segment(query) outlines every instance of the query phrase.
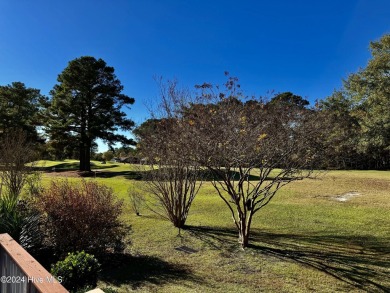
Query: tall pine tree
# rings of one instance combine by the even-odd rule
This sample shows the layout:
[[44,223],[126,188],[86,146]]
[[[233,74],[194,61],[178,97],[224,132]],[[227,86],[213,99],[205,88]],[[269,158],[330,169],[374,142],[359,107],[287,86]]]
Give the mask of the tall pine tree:
[[41,106],[45,101],[45,97],[41,95],[39,89],[27,88],[23,82],[14,82],[10,85],[0,86],[0,137],[7,133],[12,133],[16,130],[20,130],[24,132],[29,141],[36,141],[40,139],[37,129],[38,126],[42,125]]
[[134,104],[134,99],[126,95],[122,94],[123,87],[121,83],[114,73],[114,68],[107,66],[104,60],[100,59],[97,60],[93,57],[85,56],[70,61],[68,65],[58,77],[58,84],[56,84],[51,92],[52,99],[47,111],[48,115],[46,131],[49,135],[51,140],[56,141],[77,140],[77,144],[79,149],[80,165],[80,171],[90,171],[90,164],[91,148],[95,139],[99,138],[110,144],[117,142],[125,144],[130,144],[134,142],[125,136],[116,132],[119,130],[131,130],[134,124],[132,120],[128,119],[122,109],[123,106]]
[[360,146],[365,153],[370,155],[375,164],[369,163],[369,168],[390,168],[390,69],[390,34],[385,34],[379,41],[373,42],[370,45],[372,56],[366,67],[361,69],[356,73],[350,75],[346,81],[344,86],[346,95],[354,102],[353,114],[358,120],[362,129],[362,134]]

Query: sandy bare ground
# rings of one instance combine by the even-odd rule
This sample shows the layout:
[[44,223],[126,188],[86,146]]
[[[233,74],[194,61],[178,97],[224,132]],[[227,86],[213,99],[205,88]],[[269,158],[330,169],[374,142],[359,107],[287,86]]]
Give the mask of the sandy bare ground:
[[78,171],[63,171],[55,172],[57,171],[52,171],[50,172],[45,172],[46,175],[50,177],[81,177]]
[[341,202],[345,202],[353,198],[354,197],[362,195],[360,193],[355,191],[351,191],[341,195],[337,195],[333,197],[336,200]]

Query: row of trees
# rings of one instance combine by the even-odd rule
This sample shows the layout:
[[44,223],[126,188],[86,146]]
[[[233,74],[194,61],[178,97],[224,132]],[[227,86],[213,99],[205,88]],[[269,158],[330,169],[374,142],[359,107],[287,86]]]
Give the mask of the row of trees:
[[328,124],[332,126],[331,131],[326,139],[336,140],[331,150],[326,154],[330,165],[339,168],[372,169],[390,169],[390,163],[390,46],[390,35],[386,34],[377,42],[372,42],[370,45],[372,56],[366,67],[351,75],[345,80],[343,88],[336,92],[331,96],[317,104]]
[[[390,106],[390,80],[389,76],[390,68],[390,35],[386,34],[379,41],[370,43],[372,57],[365,68],[361,68],[357,73],[352,74],[345,80],[342,88],[323,100],[317,100],[312,109],[327,131],[322,133],[321,142],[327,146],[326,151],[322,155],[322,168],[351,169],[390,169],[390,115],[388,110]],[[277,95],[271,99],[270,104],[289,104],[306,109],[310,108],[309,102],[301,97],[288,92]],[[151,119],[139,127],[140,131],[150,126],[156,118],[155,114]],[[176,104],[190,95],[189,91],[180,93],[181,97],[175,97]],[[171,109],[163,118],[168,119],[173,118]],[[210,85],[206,84],[200,88],[210,90]],[[163,96],[169,94],[169,90],[164,93],[163,88]],[[214,88],[214,92],[207,95],[217,95]],[[165,106],[172,106],[164,100]],[[254,105],[253,100],[246,103]],[[282,108],[280,114],[285,115]],[[237,91],[238,88],[232,90]]]
[[72,156],[77,155],[80,160],[80,171],[90,171],[90,165],[91,153],[96,146],[95,141],[98,137],[109,144],[117,142],[132,144],[133,140],[117,132],[119,130],[130,131],[134,124],[122,110],[122,106],[128,106],[134,103],[134,99],[123,94],[123,86],[114,73],[114,68],[109,66],[101,59],[86,56],[70,61],[68,65],[58,77],[58,82],[50,93],[50,98],[41,95],[39,90],[26,87],[22,82],[15,82],[10,85],[0,86],[0,134],[12,132],[16,129],[22,129],[31,141],[43,143],[47,139],[45,150],[51,152],[56,157],[61,158],[65,155]]
[[199,93],[193,100],[188,91],[179,89],[174,81],[161,85],[162,102],[157,115],[134,131],[139,141],[138,149],[150,162],[149,171],[145,170],[146,182],[150,192],[161,204],[165,215],[176,227],[183,228],[192,202],[203,180],[210,180],[218,194],[230,210],[235,225],[239,234],[239,241],[242,247],[248,246],[251,225],[254,214],[269,203],[279,189],[291,182],[314,176],[314,170],[322,164],[323,154],[328,145],[321,138],[326,132],[322,121],[317,118],[317,111],[306,108],[308,102],[301,98],[290,93],[281,94],[268,102],[261,99],[245,99],[235,78],[229,78],[224,89],[206,84],[198,86]]
[[349,77],[344,88],[325,100],[319,102],[313,107],[309,107],[309,102],[301,97],[288,92],[277,95],[270,100],[244,97],[236,78],[229,77],[225,87],[221,87],[205,84],[197,86],[198,91],[194,94],[186,90],[179,89],[176,82],[161,83],[161,103],[159,108],[152,113],[152,118],[144,123],[134,131],[138,139],[138,150],[150,163],[149,169],[144,170],[147,185],[150,192],[161,205],[163,214],[177,227],[184,228],[189,209],[202,181],[210,180],[218,194],[230,211],[239,235],[239,241],[242,247],[248,247],[251,223],[254,215],[270,202],[280,188],[294,181],[316,176],[318,169],[358,167],[388,168],[390,164],[389,152],[390,148],[388,128],[390,122],[388,108],[389,102],[390,36],[384,36],[379,42],[371,44],[373,58],[367,67]]
[[[89,162],[97,147],[95,140],[99,138],[111,145],[116,142],[121,142],[125,145],[133,144],[133,140],[116,132],[120,129],[127,131],[131,130],[134,124],[121,109],[134,103],[134,99],[122,94],[123,86],[114,73],[114,68],[108,66],[103,60],[90,57],[81,57],[71,61],[58,78],[58,82],[50,93],[50,98],[41,95],[39,90],[26,87],[21,81],[0,87],[0,133],[11,132],[15,129],[23,129],[31,141],[40,142],[43,154],[60,159],[71,157],[80,157],[80,170],[87,171],[91,168]],[[316,105],[319,114],[332,128],[322,139],[332,141],[333,145],[325,155],[327,159],[327,165],[336,168],[357,168],[366,169],[371,168],[384,169],[390,166],[389,151],[390,130],[389,123],[389,105],[390,35],[384,35],[379,41],[371,43],[372,58],[366,67],[349,76],[341,89],[326,99],[318,101]],[[291,99],[291,102],[306,108],[309,102],[290,93],[284,93],[273,100]]]

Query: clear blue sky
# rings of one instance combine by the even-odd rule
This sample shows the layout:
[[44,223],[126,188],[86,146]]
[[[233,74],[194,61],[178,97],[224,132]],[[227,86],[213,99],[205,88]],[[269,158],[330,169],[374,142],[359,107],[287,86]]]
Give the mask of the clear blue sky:
[[177,78],[182,85],[189,87],[203,82],[220,83],[224,81],[224,70],[240,78],[240,84],[247,94],[265,95],[269,91],[289,91],[307,98],[311,101],[328,96],[336,89],[341,87],[343,78],[365,66],[370,56],[368,49],[369,42],[378,39],[385,33],[390,33],[390,0],[384,0],[273,1],[153,0],[70,0],[66,1],[42,0],[0,0],[0,86],[16,81],[24,82],[27,86],[38,88],[46,96],[56,82],[57,75],[65,68],[70,60],[85,55],[101,58],[116,69],[116,74],[124,85],[126,94],[135,98],[136,102],[128,114],[135,122],[140,123],[149,117],[144,103],[158,98],[157,87],[152,76],[162,76],[168,78]]

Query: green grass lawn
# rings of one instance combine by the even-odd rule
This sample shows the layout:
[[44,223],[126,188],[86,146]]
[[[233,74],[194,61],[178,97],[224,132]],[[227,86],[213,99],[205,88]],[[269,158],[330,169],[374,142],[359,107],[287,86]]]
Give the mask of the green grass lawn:
[[[188,227],[180,232],[169,223],[146,209],[141,209],[141,216],[136,216],[130,209],[127,191],[129,187],[138,188],[144,183],[136,180],[136,166],[117,163],[102,165],[95,161],[93,168],[98,170],[95,180],[112,187],[120,199],[125,199],[125,212],[122,218],[132,226],[130,253],[127,257],[112,258],[113,267],[102,271],[99,282],[100,288],[111,287],[121,292],[137,291],[144,292],[364,292],[388,292],[390,288],[390,171],[333,171],[315,180],[309,179],[292,183],[280,191],[271,203],[255,215],[249,248],[244,251],[239,248],[236,231],[229,212],[208,181],[204,184],[194,202],[187,222]],[[77,168],[76,161],[48,162],[43,166],[52,168],[58,166]],[[197,253],[189,254],[174,249],[183,245],[195,249]],[[336,197],[352,192],[357,195],[344,202],[338,201]],[[53,177],[51,172],[44,175],[44,183],[62,176]]]

